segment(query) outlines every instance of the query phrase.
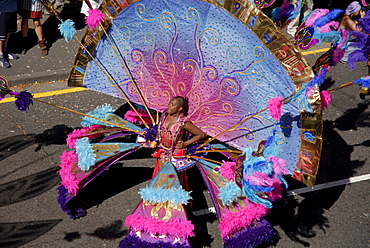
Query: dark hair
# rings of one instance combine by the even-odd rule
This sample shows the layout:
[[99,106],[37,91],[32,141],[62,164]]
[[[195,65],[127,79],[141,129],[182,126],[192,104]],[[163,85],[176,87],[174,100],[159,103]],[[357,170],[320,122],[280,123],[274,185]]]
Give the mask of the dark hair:
[[179,101],[182,108],[182,111],[185,116],[187,116],[188,112],[188,107],[189,109],[188,102],[187,98],[185,98],[181,96],[176,96],[171,99],[175,99]]

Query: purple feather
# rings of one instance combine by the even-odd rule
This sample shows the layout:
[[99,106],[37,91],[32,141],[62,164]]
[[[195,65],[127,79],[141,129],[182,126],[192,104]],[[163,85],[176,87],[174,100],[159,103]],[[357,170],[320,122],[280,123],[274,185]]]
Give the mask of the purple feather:
[[328,73],[329,68],[325,67],[321,68],[315,77],[310,81],[306,87],[306,89],[310,89],[311,88],[315,85],[317,84],[319,86],[324,82],[327,71]]
[[348,55],[348,65],[351,70],[354,70],[355,68],[354,63],[355,65],[355,62],[363,61],[367,61],[367,57],[364,52],[363,50],[356,50],[352,52]]
[[277,236],[276,230],[272,227],[270,223],[263,219],[256,223],[256,225],[252,225],[245,229],[236,233],[231,237],[224,238],[224,248],[237,248],[252,247],[256,247],[265,244],[271,243]]
[[195,155],[195,153],[197,150],[197,149],[200,145],[201,144],[197,144],[193,145],[187,148],[187,150],[188,154],[193,155]]
[[129,233],[119,244],[118,248],[129,248],[133,247],[148,248],[190,248],[190,246],[183,244],[177,243],[173,244],[172,242],[161,242],[161,241],[153,243],[152,242],[148,242],[140,238],[134,234]]
[[355,37],[356,41],[362,43],[366,43],[368,36],[367,34],[357,31],[352,31],[351,30],[350,35]]
[[83,217],[87,215],[87,213],[84,209],[80,208],[74,209],[69,208],[67,205],[66,199],[68,195],[68,192],[66,188],[61,184],[58,188],[58,198],[57,200],[62,210],[68,214],[72,219],[77,219],[81,217]]
[[25,112],[29,109],[29,105],[33,104],[32,97],[33,97],[32,94],[26,91],[23,91],[19,93],[14,96],[18,99],[16,99],[15,104],[19,110]]
[[360,42],[352,42],[347,46],[351,46],[356,47],[362,49],[366,48],[365,47],[365,44]]
[[358,21],[357,25],[361,28],[363,32],[368,33],[370,33],[370,12],[368,11],[367,11],[365,16],[364,18],[360,18]]
[[146,131],[144,135],[145,139],[147,140],[154,141],[156,138],[158,130],[158,126],[156,125],[154,126],[150,126],[150,128],[145,130]]

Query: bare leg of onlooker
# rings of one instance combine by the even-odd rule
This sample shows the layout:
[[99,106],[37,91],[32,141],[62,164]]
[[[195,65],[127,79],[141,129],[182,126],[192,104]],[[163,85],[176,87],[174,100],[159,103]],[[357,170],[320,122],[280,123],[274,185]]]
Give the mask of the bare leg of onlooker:
[[0,55],[3,55],[3,48],[4,40],[0,40]]
[[7,33],[5,40],[0,40],[0,65],[3,67],[10,67],[10,65],[5,56],[4,53],[6,51],[7,47],[8,40],[10,35],[8,34]]
[[23,18],[22,16],[21,26],[22,42],[22,44],[23,48],[21,53],[24,54],[26,54],[28,45],[28,40],[27,38],[29,26],[28,28],[28,18]]
[[38,38],[38,44],[41,50],[43,56],[44,55],[48,55],[48,49],[45,43],[45,40],[43,34],[43,29],[41,24],[40,19],[34,19],[35,31]]

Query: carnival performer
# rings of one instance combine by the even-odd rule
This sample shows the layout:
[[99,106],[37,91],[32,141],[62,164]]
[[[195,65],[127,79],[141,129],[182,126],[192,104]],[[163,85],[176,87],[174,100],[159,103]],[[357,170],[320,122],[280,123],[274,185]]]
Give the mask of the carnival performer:
[[[345,10],[345,14],[342,19],[340,25],[340,29],[343,29],[349,31],[349,32],[354,31],[362,31],[361,29],[357,27],[357,20],[364,17],[366,13],[361,8],[361,6],[359,2],[355,1],[348,5],[348,6]],[[348,61],[348,55],[359,48],[354,47],[350,44],[356,41],[352,39],[350,39],[342,59],[339,61],[342,63],[347,63]]]
[[342,19],[340,24],[340,28],[347,29],[350,31],[362,31],[356,26],[357,24],[357,19],[359,18],[363,18],[365,15],[365,11],[362,10],[361,7],[360,3],[356,1],[355,1],[348,5],[348,6],[345,10],[345,14]]
[[[253,202],[242,196],[240,185],[235,182],[239,177],[221,172],[206,161],[191,158],[184,152],[191,150],[195,143],[205,138],[204,132],[193,124],[187,117],[187,102],[185,98],[177,96],[172,98],[158,125],[158,130],[155,142],[151,147],[156,147],[153,157],[157,158],[152,180],[147,186],[139,190],[142,200],[130,216],[126,218],[125,225],[131,229],[128,235],[120,242],[119,247],[177,247],[186,248],[191,247],[188,238],[194,236],[194,226],[188,218],[185,209],[185,205],[190,206],[192,198],[186,171],[193,166],[197,166],[208,188],[216,208],[217,215],[220,220],[219,226],[225,247],[234,247],[238,243],[250,247],[254,247],[271,240],[275,233],[269,223],[263,219],[269,210],[264,205],[266,199],[270,197],[274,198],[276,193],[281,197],[280,182],[270,184],[278,191],[274,193],[268,193],[265,199],[258,199],[250,194],[250,197],[258,203]],[[225,170],[224,167],[236,166],[236,163],[222,161],[226,164],[221,166],[221,171]],[[229,169],[230,174],[235,174],[234,169]]]
[[[168,105],[168,109],[163,114],[160,122],[158,126],[158,132],[156,141],[158,146],[153,155],[157,160],[153,174],[153,178],[168,160],[169,162],[174,157],[183,157],[185,154],[185,148],[188,146],[205,138],[205,133],[191,122],[186,116],[187,114],[188,104],[186,99],[180,96],[173,97]],[[186,131],[194,135],[188,140],[184,140],[186,137]]]
[[[184,97],[176,96],[171,99],[166,110],[163,114],[159,123],[157,135],[155,141],[150,144],[152,148],[156,147],[153,157],[157,158],[153,174],[153,178],[148,187],[140,190],[140,193],[143,199],[131,215],[127,217],[125,224],[131,228],[131,233],[120,243],[120,247],[130,247],[134,245],[165,245],[165,243],[177,243],[182,247],[190,247],[187,237],[192,236],[193,229],[193,225],[187,218],[184,207],[191,198],[187,182],[186,171],[180,172],[178,177],[176,170],[180,170],[186,168],[191,168],[186,166],[185,151],[186,147],[199,141],[206,137],[205,133],[191,122],[186,116],[188,107],[187,101]],[[142,232],[139,227],[144,225],[148,233]],[[153,233],[159,233],[158,240],[153,239]],[[170,233],[173,235],[159,235],[164,233]],[[180,159],[181,163],[175,163]]]

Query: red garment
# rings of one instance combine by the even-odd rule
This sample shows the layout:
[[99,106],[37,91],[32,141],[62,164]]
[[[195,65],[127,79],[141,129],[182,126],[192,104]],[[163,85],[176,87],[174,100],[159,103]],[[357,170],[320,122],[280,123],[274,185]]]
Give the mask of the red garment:
[[37,19],[42,18],[43,13],[42,10],[43,7],[41,3],[37,0],[36,1],[30,0],[20,0],[19,7],[19,13],[22,17],[30,19]]

